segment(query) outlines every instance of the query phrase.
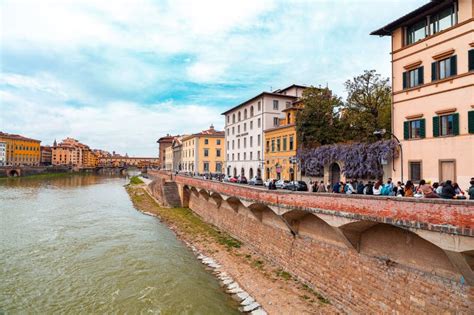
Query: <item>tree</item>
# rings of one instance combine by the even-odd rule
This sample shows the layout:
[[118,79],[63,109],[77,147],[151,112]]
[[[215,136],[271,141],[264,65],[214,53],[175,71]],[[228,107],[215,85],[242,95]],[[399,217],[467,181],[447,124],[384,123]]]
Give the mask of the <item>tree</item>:
[[327,88],[320,88],[310,87],[304,90],[301,101],[304,107],[298,112],[296,122],[296,128],[300,146],[305,147],[313,147],[321,145],[330,144],[337,142],[341,140],[341,131],[337,110],[342,104],[341,99],[335,95]]
[[375,70],[365,70],[363,74],[345,82],[345,86],[348,94],[341,119],[343,121],[346,139],[356,139],[359,141],[366,141],[373,137],[373,131],[380,129],[391,130],[391,89],[388,78],[382,78],[380,74],[377,74]]

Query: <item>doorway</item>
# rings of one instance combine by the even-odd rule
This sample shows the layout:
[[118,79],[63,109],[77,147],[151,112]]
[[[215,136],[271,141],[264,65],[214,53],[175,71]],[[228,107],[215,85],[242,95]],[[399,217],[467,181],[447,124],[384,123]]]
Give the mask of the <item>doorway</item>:
[[337,183],[340,182],[341,171],[339,165],[336,163],[334,163],[330,165],[329,170],[329,177],[331,185],[332,186]]
[[450,181],[456,182],[456,165],[455,160],[440,160],[439,163],[440,178],[440,182],[444,182],[448,180],[452,180]]

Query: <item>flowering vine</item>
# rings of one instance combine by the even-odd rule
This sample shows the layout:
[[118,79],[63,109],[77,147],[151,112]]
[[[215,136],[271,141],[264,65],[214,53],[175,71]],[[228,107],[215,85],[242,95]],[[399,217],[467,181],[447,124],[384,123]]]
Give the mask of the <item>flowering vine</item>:
[[376,142],[368,143],[335,144],[306,149],[300,148],[297,154],[301,162],[301,169],[306,175],[313,176],[323,176],[324,166],[334,162],[342,162],[342,171],[347,178],[380,178],[383,174],[382,160],[388,161],[394,158],[398,157],[398,143],[394,140],[382,140]]

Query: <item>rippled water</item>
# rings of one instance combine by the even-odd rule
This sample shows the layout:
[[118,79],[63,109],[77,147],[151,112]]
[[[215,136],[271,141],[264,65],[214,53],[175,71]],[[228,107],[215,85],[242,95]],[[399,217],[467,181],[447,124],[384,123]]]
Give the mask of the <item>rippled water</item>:
[[217,282],[163,224],[155,218],[141,214],[134,209],[123,186],[127,179],[95,176],[75,176],[45,180],[24,179],[0,182],[0,314],[33,313],[49,314],[54,313],[110,313],[205,314],[236,314],[235,305],[220,288]]

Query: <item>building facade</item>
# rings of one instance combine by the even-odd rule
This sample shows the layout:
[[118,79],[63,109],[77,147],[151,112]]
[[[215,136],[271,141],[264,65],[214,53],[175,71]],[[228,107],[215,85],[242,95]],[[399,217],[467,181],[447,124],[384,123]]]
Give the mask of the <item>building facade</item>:
[[39,165],[40,161],[40,145],[41,141],[29,138],[19,135],[0,132],[0,142],[6,143],[6,165],[16,166],[20,166],[24,165],[29,166],[35,166]]
[[158,139],[157,142],[159,145],[159,155],[161,167],[166,169],[166,149],[172,145],[173,139],[176,137],[169,134],[167,134],[167,135]]
[[57,144],[55,140],[52,150],[52,165],[57,165],[74,167],[81,168],[93,168],[98,166],[98,159],[93,150],[92,150],[86,145],[79,142],[78,140],[68,137],[58,144]]
[[0,142],[0,166],[5,166],[6,164],[6,147],[7,143],[5,142]]
[[395,161],[394,180],[409,179],[417,182],[421,179],[437,182],[451,180],[460,184],[461,188],[466,189],[474,173],[474,38],[472,33],[474,28],[474,0],[447,1],[431,1],[431,2],[376,31],[371,34],[382,36],[391,36],[392,46],[392,89],[393,93],[392,116],[392,132],[401,142],[403,154]]
[[164,170],[172,171],[173,169],[173,148],[171,144],[168,146],[167,146],[164,152],[165,152],[165,160],[164,158],[165,166]]
[[283,110],[284,118],[280,118],[279,126],[265,130],[265,149],[264,153],[265,163],[265,178],[289,180],[292,181],[302,178],[299,175],[298,164],[296,163],[297,145],[296,122],[296,114],[299,109],[295,103],[293,106]]
[[40,146],[40,165],[47,166],[52,165],[52,148],[49,146]]
[[176,136],[172,143],[173,157],[173,171],[180,171],[183,169],[182,158],[182,153],[183,149],[182,140],[185,136],[178,136],[177,138]]
[[232,176],[238,176],[243,175],[249,178],[256,176],[263,177],[262,171],[265,166],[264,153],[264,130],[274,128],[279,126],[280,120],[284,115],[283,110],[292,106],[292,103],[302,96],[303,90],[307,87],[299,85],[292,85],[287,88],[270,92],[263,92],[223,113],[225,117],[225,138],[226,160],[226,174]]
[[224,142],[225,138],[224,131],[218,131],[211,125],[209,129],[198,133],[187,136],[182,139],[183,144],[182,161],[183,171],[199,174],[219,173],[217,174],[224,173],[225,155],[225,146]]

